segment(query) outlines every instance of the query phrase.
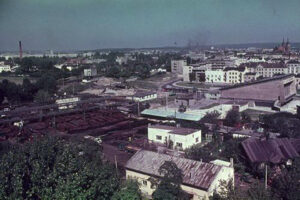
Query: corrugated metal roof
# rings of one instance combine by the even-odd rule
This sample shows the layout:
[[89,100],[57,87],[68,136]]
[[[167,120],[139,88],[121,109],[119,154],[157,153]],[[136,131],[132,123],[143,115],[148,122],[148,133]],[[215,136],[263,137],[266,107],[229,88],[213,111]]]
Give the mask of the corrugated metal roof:
[[298,153],[288,138],[278,138],[266,140],[254,139],[255,138],[250,138],[242,142],[242,145],[247,155],[251,162],[255,163],[264,162],[269,162],[274,164],[278,164],[292,158],[299,157]]
[[162,164],[166,161],[172,161],[176,164],[178,168],[182,170],[183,178],[183,184],[187,185],[204,190],[208,190],[215,178],[222,168],[222,166],[211,164],[213,163],[206,163],[198,161],[177,157],[144,150],[141,150],[136,153],[127,163],[125,167],[130,170],[145,174],[152,176],[160,177],[158,170]]

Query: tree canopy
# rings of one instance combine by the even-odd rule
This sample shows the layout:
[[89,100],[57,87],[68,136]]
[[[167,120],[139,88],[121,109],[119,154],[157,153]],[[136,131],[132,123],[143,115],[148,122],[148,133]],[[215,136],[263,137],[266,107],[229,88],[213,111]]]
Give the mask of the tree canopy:
[[118,188],[119,180],[115,169],[111,166],[101,160],[101,152],[96,143],[90,142],[85,140],[81,141],[74,141],[49,137],[38,139],[20,146],[12,148],[1,156],[0,161],[0,199],[104,199],[102,200],[110,199],[114,192]]

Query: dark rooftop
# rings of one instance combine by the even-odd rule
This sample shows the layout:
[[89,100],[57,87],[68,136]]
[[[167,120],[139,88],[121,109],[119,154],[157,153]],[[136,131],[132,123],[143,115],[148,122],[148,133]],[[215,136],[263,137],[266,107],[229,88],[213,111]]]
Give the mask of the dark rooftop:
[[[286,138],[279,138],[264,140],[250,138],[242,142],[242,146],[247,156],[252,163],[269,162],[274,164],[278,164],[293,158],[299,157],[299,155],[297,151],[294,146],[296,146],[296,144],[293,145],[290,139]],[[300,140],[297,141],[300,142]]]

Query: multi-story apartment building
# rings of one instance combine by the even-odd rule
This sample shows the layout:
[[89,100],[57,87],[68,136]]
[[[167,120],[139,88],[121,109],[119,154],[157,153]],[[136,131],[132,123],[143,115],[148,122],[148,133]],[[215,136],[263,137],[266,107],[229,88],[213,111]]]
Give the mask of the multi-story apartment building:
[[183,66],[186,66],[187,65],[187,61],[185,60],[171,60],[171,72],[179,74],[183,74]]
[[264,62],[260,63],[245,63],[239,66],[243,66],[247,68],[248,70],[248,72],[256,73],[259,75],[257,76],[268,77],[272,77],[277,74],[288,74],[288,68],[285,64],[281,62],[277,63],[271,63]]
[[291,74],[299,74],[300,72],[300,62],[297,60],[292,60],[288,62],[287,61],[286,65],[288,69],[288,73]]
[[225,81],[225,72],[223,70],[219,69],[220,70],[206,70],[205,73],[205,82],[212,83],[224,83]]
[[234,84],[239,83],[243,83],[244,81],[244,76],[247,71],[247,68],[235,68],[229,67],[224,69],[225,75],[225,79],[223,80],[227,83],[231,83]]
[[[194,73],[193,72],[193,66],[183,66],[183,81],[190,82],[188,81],[193,81],[191,80],[190,79],[190,74]],[[195,78],[196,80],[196,77]]]

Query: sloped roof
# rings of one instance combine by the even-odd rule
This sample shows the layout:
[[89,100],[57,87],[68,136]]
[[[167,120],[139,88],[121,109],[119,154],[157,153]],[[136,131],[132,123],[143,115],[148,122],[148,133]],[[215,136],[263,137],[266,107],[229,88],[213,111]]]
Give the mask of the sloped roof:
[[283,162],[289,159],[292,159],[300,156],[292,144],[290,139],[286,138],[278,138],[266,140],[254,139],[255,138],[250,138],[242,142],[242,146],[246,153],[249,160],[253,163],[265,162],[269,162],[274,164],[278,164]]
[[156,177],[161,177],[158,170],[162,164],[166,161],[172,161],[176,164],[178,168],[182,170],[183,178],[183,184],[187,185],[207,191],[219,172],[222,168],[222,166],[217,165],[210,163],[206,163],[198,161],[168,155],[144,150],[140,150],[128,161],[125,167],[130,170]]

